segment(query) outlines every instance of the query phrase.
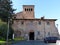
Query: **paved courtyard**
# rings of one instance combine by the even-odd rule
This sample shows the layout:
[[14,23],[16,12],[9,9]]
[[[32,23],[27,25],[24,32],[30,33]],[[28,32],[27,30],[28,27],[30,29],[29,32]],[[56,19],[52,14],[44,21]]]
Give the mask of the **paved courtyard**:
[[54,43],[46,43],[39,41],[20,41],[17,43],[11,45],[58,45],[60,44]]

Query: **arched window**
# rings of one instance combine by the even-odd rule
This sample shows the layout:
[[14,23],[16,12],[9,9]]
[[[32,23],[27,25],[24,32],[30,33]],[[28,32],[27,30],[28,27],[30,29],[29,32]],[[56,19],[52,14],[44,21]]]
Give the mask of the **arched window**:
[[38,35],[40,35],[40,31],[38,31]]
[[39,25],[41,25],[41,21],[39,21]]
[[27,10],[28,12],[28,9]]
[[26,12],[26,7],[25,10]]
[[31,10],[32,12],[32,7]]
[[50,25],[49,21],[48,23],[47,21],[47,25]]

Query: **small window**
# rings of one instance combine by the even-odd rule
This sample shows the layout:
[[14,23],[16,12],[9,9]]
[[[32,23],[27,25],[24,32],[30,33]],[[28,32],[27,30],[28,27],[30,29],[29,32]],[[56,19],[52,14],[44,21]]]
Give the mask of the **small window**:
[[32,12],[32,7],[31,10]]
[[27,10],[28,12],[28,9]]
[[50,35],[50,32],[48,32],[48,35]]
[[41,25],[41,21],[39,21],[39,25]]
[[47,25],[50,25],[49,21],[48,23],[47,21]]
[[26,12],[26,7],[25,10]]
[[40,35],[40,32],[38,30],[38,35]]

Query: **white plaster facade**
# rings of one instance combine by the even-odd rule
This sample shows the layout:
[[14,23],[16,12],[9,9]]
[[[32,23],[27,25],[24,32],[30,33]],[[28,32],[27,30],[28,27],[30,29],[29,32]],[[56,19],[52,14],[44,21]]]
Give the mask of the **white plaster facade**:
[[46,19],[43,17],[39,18],[41,19],[36,19],[34,16],[34,5],[23,5],[23,11],[16,14],[15,15],[13,21],[14,19],[14,22],[12,26],[15,32],[15,37],[23,37],[28,40],[29,40],[29,34],[30,32],[34,32],[34,40],[42,40],[46,37],[50,37],[48,36],[54,37],[52,36],[57,37],[59,36],[58,30],[55,25],[55,21],[58,19]]

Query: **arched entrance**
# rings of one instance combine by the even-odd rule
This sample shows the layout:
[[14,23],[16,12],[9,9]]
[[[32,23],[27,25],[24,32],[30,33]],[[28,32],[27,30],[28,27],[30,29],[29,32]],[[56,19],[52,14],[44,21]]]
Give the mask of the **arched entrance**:
[[34,31],[30,31],[29,34],[29,40],[34,40]]

